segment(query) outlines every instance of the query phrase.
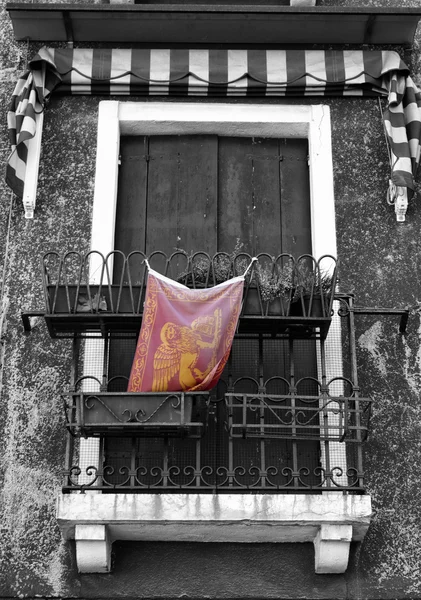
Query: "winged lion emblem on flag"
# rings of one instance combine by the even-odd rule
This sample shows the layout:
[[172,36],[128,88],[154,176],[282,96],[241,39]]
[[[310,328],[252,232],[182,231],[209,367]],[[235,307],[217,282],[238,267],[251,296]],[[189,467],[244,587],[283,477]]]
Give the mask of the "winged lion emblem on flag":
[[[153,365],[153,382],[152,387],[153,391],[167,391],[170,380],[179,372],[180,388],[184,391],[190,389],[205,378],[215,366],[217,361],[217,352],[221,336],[221,323],[222,317],[221,308],[214,311],[213,316],[202,316],[194,320],[190,327],[178,325],[172,322],[165,323],[160,332],[161,343],[155,351]],[[197,367],[201,353],[205,349],[214,349],[204,371]]]

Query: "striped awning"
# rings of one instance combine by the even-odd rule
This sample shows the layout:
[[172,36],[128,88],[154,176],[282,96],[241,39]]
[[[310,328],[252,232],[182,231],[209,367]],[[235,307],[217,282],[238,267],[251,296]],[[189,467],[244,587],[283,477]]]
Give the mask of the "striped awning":
[[410,78],[408,68],[396,52],[384,51],[255,50],[135,49],[52,49],[43,47],[29,64],[29,70],[20,78],[14,91],[8,116],[9,131],[12,153],[7,166],[6,181],[16,194],[22,198],[25,174],[28,140],[35,134],[35,112],[44,109],[52,92],[61,94],[196,97],[241,97],[368,96],[386,96],[388,100],[384,120],[391,151],[391,179],[395,185],[414,190],[414,179],[420,159],[421,121],[421,93]]

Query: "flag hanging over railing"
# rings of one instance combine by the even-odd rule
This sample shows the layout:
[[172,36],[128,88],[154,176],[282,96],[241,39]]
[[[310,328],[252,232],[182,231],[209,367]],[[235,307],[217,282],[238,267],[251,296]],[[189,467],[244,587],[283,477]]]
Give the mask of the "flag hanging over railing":
[[212,288],[202,289],[191,289],[149,269],[142,324],[131,371],[128,388],[129,392],[197,391],[210,390],[216,385],[227,361],[240,314],[244,283],[244,277],[236,277]]
[[391,179],[395,186],[401,186],[413,192],[414,180],[420,159],[421,119],[421,94],[409,75],[409,70],[396,51],[326,51],[312,50],[136,49],[51,49],[43,47],[29,65],[29,71],[20,78],[13,95],[8,118],[10,140],[13,150],[7,168],[7,181],[18,196],[22,196],[25,173],[27,141],[34,135],[36,105],[45,106],[52,91],[63,94],[87,94],[139,96],[216,97],[333,96],[386,96],[388,100],[384,120],[391,151]]

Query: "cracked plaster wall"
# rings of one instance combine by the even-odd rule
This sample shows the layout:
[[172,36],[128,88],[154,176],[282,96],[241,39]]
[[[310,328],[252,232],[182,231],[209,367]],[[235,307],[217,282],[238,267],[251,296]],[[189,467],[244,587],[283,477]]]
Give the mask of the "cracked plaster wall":
[[[63,422],[59,392],[66,387],[69,375],[69,344],[49,340],[44,324],[38,321],[30,337],[23,336],[19,311],[43,306],[39,275],[39,256],[48,249],[78,248],[88,243],[93,187],[98,98],[54,98],[46,114],[37,208],[34,221],[24,221],[22,208],[0,180],[0,285],[9,304],[4,335],[4,363],[0,412],[0,597],[162,597],[194,597],[421,598],[421,474],[421,405],[419,397],[421,368],[420,321],[418,311],[411,313],[407,337],[398,336],[396,318],[358,317],[357,329],[361,389],[375,400],[370,437],[365,449],[367,480],[375,511],[365,542],[353,545],[349,570],[344,576],[314,576],[312,544],[288,545],[146,544],[115,542],[114,549],[115,568],[112,575],[76,575],[73,545],[63,542],[54,519],[55,498],[59,489],[64,447]],[[376,306],[416,306],[421,300],[420,264],[421,258],[421,211],[419,200],[410,202],[406,223],[399,225],[385,199],[388,176],[387,156],[377,100],[331,99],[323,101],[331,107],[339,256],[343,284],[356,291],[358,304]],[[5,113],[16,78],[37,48],[14,42],[3,0],[0,5],[0,149],[3,165],[8,153]],[[413,78],[421,85],[419,34],[410,61]],[[398,2],[353,0],[352,6],[392,6]],[[344,6],[349,2],[325,0],[318,5]],[[399,6],[419,6],[419,1],[401,0]]]

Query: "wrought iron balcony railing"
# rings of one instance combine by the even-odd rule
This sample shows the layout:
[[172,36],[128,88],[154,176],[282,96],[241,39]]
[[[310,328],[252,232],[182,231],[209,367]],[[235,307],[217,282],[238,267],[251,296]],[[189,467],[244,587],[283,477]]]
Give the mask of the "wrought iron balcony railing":
[[[138,331],[142,317],[147,271],[144,259],[157,271],[192,288],[211,287],[232,277],[243,274],[253,258],[247,253],[229,254],[220,252],[212,256],[204,252],[197,252],[190,255],[180,250],[168,256],[158,250],[147,257],[144,253],[136,251],[126,256],[117,250],[105,256],[94,250],[85,254],[72,251],[61,256],[55,252],[49,252],[44,255],[42,261],[43,284],[46,306],[44,315],[52,337],[70,337],[76,332],[99,331],[105,333],[109,331],[117,332]],[[337,283],[337,267],[335,258],[327,255],[317,260],[309,255],[303,255],[295,259],[291,254],[280,254],[277,258],[261,252],[247,275],[239,329],[242,333],[259,332],[283,332],[293,327],[296,334],[307,335],[318,328],[323,336],[327,333],[331,320],[332,306]]]
[[[254,393],[225,392],[223,398],[225,405],[224,428],[232,438],[246,438],[362,442],[367,438],[372,400],[356,395],[351,382],[343,378],[336,378],[323,388],[318,382],[309,377],[313,387],[320,388],[317,396],[299,394],[293,389],[287,394],[267,393],[265,387]],[[209,405],[209,392],[162,392],[90,391],[74,390],[64,396],[67,427],[73,436],[96,437],[103,435],[131,436],[135,434],[158,437],[203,437],[205,430]],[[330,394],[330,386],[342,390],[349,386],[352,396]],[[101,383],[97,378],[84,376],[77,383],[77,387],[89,380],[95,381],[100,391]],[[277,383],[292,388],[285,379],[273,377],[267,384]]]
[[354,315],[400,315],[400,332],[404,333],[410,310],[356,307],[352,295],[337,292],[337,261],[329,255],[316,260],[307,254],[295,259],[290,255],[260,255],[247,274],[240,323],[229,359],[218,387],[209,393],[129,393],[126,389],[142,318],[147,273],[145,257],[154,270],[193,288],[210,287],[245,272],[253,257],[243,252],[237,255],[175,252],[169,256],[157,251],[147,257],[140,251],[126,256],[117,250],[104,257],[99,252],[58,254],[52,251],[43,256],[43,282],[46,310],[22,313],[25,329],[30,330],[29,316],[43,314],[52,337],[73,338],[73,355],[69,391],[65,396],[67,439],[63,491],[141,492],[150,491],[229,493],[244,491],[318,493],[333,491],[364,493],[363,445],[368,433],[372,400],[359,396]]
[[139,251],[126,256],[117,251],[104,257],[98,253],[47,253],[43,259],[43,277],[46,308],[43,313],[52,337],[73,337],[73,362],[70,391],[64,396],[68,434],[63,491],[141,492],[150,491],[230,493],[243,491],[316,493],[330,490],[364,494],[363,445],[369,429],[371,400],[360,396],[356,370],[355,313],[398,314],[407,319],[407,310],[361,308],[354,305],[353,295],[337,293],[337,261],[328,255],[317,261],[307,254],[296,259],[283,253],[276,258],[262,253],[247,275],[239,328],[234,340],[231,355],[217,388],[209,393],[129,393],[126,389],[142,317],[147,272],[145,257],[153,269],[192,288],[209,287],[245,272],[253,257],[244,253],[231,256],[220,252],[212,257],[202,252],[191,255],[178,251],[169,256],[157,251],[147,257]]
[[[63,491],[90,490],[133,492],[152,491],[233,493],[244,490],[274,492],[312,492],[332,490],[363,493],[362,445],[367,437],[372,400],[359,397],[359,390],[349,379],[336,377],[324,384],[312,377],[305,377],[296,382],[292,378],[272,377],[262,385],[251,377],[242,377],[231,386],[222,381],[215,394],[169,394],[92,391],[73,391],[65,396],[67,427],[70,433]],[[100,437],[100,451],[95,461],[77,463],[79,436]],[[85,382],[94,383],[94,378],[81,378],[79,384],[83,387]],[[95,385],[100,390],[98,379]]]
[[[67,429],[74,436],[97,437],[103,434],[121,436],[139,435],[157,437],[165,436],[176,437],[202,437],[205,425],[209,392],[163,392],[143,393],[120,391],[102,391],[101,383],[97,378],[84,376],[76,384],[75,389],[64,396]],[[83,392],[80,388],[88,381],[97,383],[98,391]],[[121,378],[126,384],[123,389],[127,388],[127,378]],[[114,388],[113,384],[117,378],[113,378],[110,387]]]
[[290,394],[286,395],[244,394],[227,393],[224,398],[227,410],[227,426],[230,436],[238,438],[333,441],[350,443],[354,442],[361,443],[367,439],[371,409],[371,399],[357,397],[331,396],[327,391],[316,396]]

